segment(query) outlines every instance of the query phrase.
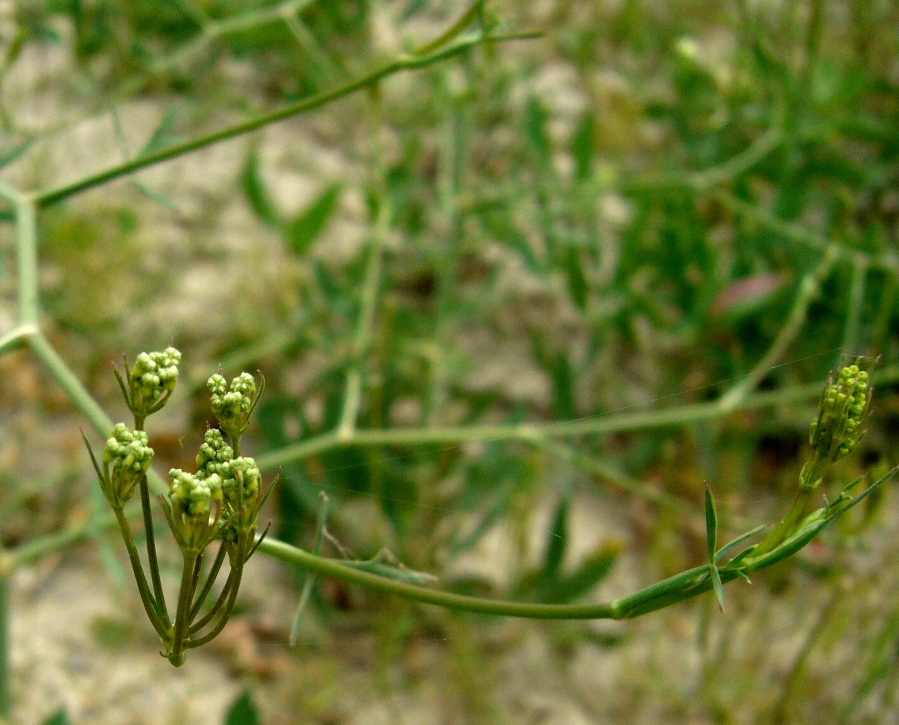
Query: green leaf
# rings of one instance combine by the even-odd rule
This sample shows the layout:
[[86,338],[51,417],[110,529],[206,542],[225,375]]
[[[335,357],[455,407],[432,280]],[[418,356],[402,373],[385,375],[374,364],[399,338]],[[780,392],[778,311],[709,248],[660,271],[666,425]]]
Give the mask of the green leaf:
[[557,420],[569,420],[576,417],[574,376],[568,359],[565,354],[560,353],[552,360],[549,371],[552,381],[553,404]]
[[531,150],[536,156],[543,170],[551,170],[551,155],[549,139],[546,133],[547,114],[536,97],[530,97],[525,108],[524,127],[526,141]]
[[717,535],[718,521],[714,501],[710,487],[706,483],[705,494],[705,513],[707,532],[707,550],[710,572],[716,597],[722,612],[724,608],[723,599],[723,589],[721,579],[715,561],[715,556],[717,545]]
[[565,495],[559,502],[551,525],[547,533],[546,547],[544,556],[543,577],[552,578],[559,570],[563,560],[568,541],[567,521],[569,508],[569,496]]
[[180,138],[172,133],[177,112],[174,108],[163,116],[158,126],[153,133],[145,146],[138,155],[138,158],[151,155],[169,146],[179,142]]
[[567,248],[567,253],[565,261],[566,272],[568,281],[568,287],[572,300],[579,309],[583,311],[586,309],[587,303],[588,284],[585,277],[576,247],[570,244]]
[[56,712],[56,713],[46,720],[44,721],[43,725],[69,725],[71,721],[69,719],[65,710],[62,708]]
[[280,229],[282,225],[281,216],[266,188],[259,171],[259,164],[258,155],[254,149],[248,153],[241,175],[242,186],[252,209],[267,226],[274,229]]
[[769,525],[762,524],[739,536],[727,544],[718,551],[715,556],[715,561],[717,562],[723,559],[728,554],[743,542],[766,528]]
[[709,561],[714,563],[716,548],[717,550],[717,526],[718,528],[717,516],[714,501],[710,487],[706,483],[705,492],[705,513],[707,533],[707,552]]
[[574,177],[576,181],[583,182],[591,176],[592,166],[592,159],[594,151],[593,142],[595,127],[593,115],[587,111],[581,118],[571,140],[571,153],[574,163]]
[[622,549],[620,542],[614,541],[603,544],[595,553],[590,556],[570,575],[556,581],[551,590],[547,591],[540,599],[546,603],[562,604],[576,600],[589,592],[603,580],[611,571]]
[[259,721],[258,714],[248,690],[245,690],[233,703],[226,717],[224,725],[258,725]]
[[325,228],[336,209],[342,187],[337,183],[326,188],[324,192],[308,207],[289,224],[286,231],[288,240],[293,251],[299,255],[304,254]]

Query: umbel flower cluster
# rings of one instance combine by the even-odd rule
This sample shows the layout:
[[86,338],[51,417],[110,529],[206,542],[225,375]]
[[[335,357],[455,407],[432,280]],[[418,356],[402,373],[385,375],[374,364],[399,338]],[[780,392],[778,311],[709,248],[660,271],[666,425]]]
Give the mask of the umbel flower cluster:
[[[148,416],[164,408],[176,386],[181,353],[172,346],[160,352],[141,353],[131,369],[125,360],[125,377],[114,371],[135,423],[131,429],[124,423],[116,424],[106,443],[101,466],[88,445],[100,485],[117,518],[144,607],[163,644],[163,655],[176,666],[182,665],[186,651],[210,641],[222,631],[233,609],[246,561],[252,556],[267,531],[257,540],[258,514],[269,492],[262,493],[261,473],[253,458],[240,456],[240,438],[264,388],[264,379],[258,391],[254,377],[244,372],[228,383],[220,373],[210,377],[211,407],[220,427],[208,429],[197,456],[195,474],[174,468],[169,473],[169,493],[159,498],[166,519],[183,557],[182,577],[174,619],[170,615],[165,600],[156,551],[147,475],[154,453],[143,425]],[[139,489],[146,541],[146,556],[150,577],[149,583],[124,508]],[[227,558],[229,571],[219,596],[207,607],[210,594]],[[217,542],[217,550],[209,567],[204,571],[204,555]]]

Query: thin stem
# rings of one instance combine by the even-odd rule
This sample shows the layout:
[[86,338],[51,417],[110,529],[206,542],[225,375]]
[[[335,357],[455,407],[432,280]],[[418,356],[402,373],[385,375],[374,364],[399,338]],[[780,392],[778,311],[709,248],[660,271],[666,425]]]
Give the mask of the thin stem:
[[[139,482],[139,493],[145,531],[146,546],[148,561],[155,599],[158,604],[161,617],[166,627],[171,625],[162,585],[155,542],[155,536],[149,494],[149,488],[147,476],[143,475]],[[144,430],[144,417],[134,415],[134,430]]]
[[10,654],[10,640],[9,636],[10,626],[10,581],[8,576],[0,576],[0,720],[9,721],[12,714],[12,704]]
[[369,247],[361,298],[360,310],[352,348],[352,362],[346,378],[343,410],[337,434],[340,438],[349,439],[354,432],[361,403],[363,359],[371,343],[373,332],[378,290],[380,283],[383,257],[382,248],[388,231],[390,218],[389,202],[385,193],[381,194],[377,219]]
[[188,625],[188,612],[191,606],[193,595],[191,584],[194,580],[194,573],[198,556],[199,555],[185,552],[183,556],[183,562],[182,575],[173,633],[171,650],[165,655],[176,667],[182,665],[184,661],[183,647]]
[[32,323],[24,323],[17,326],[4,335],[0,337],[0,356],[12,351],[27,343],[28,337],[39,332],[37,325]]
[[867,272],[867,264],[864,258],[857,257],[853,263],[848,306],[847,307],[846,324],[842,348],[847,354],[854,354],[859,341],[859,330],[864,302]]
[[21,197],[15,201],[16,217],[16,229],[18,264],[19,313],[21,322],[37,325],[39,320],[37,241],[37,207],[34,201]]
[[[692,598],[710,590],[712,585],[707,564],[686,571],[657,583],[626,597],[607,603],[575,605],[559,605],[493,600],[450,593],[390,579],[346,566],[338,560],[323,558],[279,541],[266,539],[260,546],[260,550],[282,561],[308,570],[372,589],[427,604],[431,604],[458,611],[533,619],[624,619],[639,616]],[[745,557],[741,563],[743,573],[749,573],[772,565],[792,555],[809,543],[825,524],[826,520],[814,520],[799,529],[792,537],[770,552],[762,556]],[[722,584],[740,577],[740,572],[725,567],[719,570]],[[188,647],[197,646],[196,641],[189,642]]]
[[[794,404],[800,401],[819,398],[825,381],[790,386],[779,390],[754,393],[747,396],[730,410],[725,410],[718,401],[691,404],[659,410],[600,415],[567,422],[474,426],[452,426],[425,428],[395,428],[356,430],[348,441],[332,432],[313,437],[260,456],[256,460],[261,469],[269,470],[328,451],[348,446],[421,445],[449,445],[478,441],[532,441],[544,439],[604,434],[615,432],[642,430],[713,420],[738,410],[751,410],[780,405]],[[876,370],[872,375],[872,383],[881,384],[899,381],[899,363]]]
[[102,435],[106,436],[113,427],[113,423],[81,383],[63,360],[40,332],[36,332],[27,337],[30,347],[63,389],[76,408],[86,417],[94,428]]
[[719,404],[726,411],[733,410],[750,392],[754,390],[775,364],[779,362],[799,333],[806,319],[809,307],[819,293],[821,284],[829,274],[838,255],[835,245],[829,245],[825,251],[823,258],[815,268],[804,275],[799,284],[799,288],[788,318],[768,351],[758,362],[749,373],[721,397]]
[[246,553],[245,549],[242,546],[238,548],[237,555],[231,560],[233,579],[229,595],[223,611],[216,625],[205,635],[197,639],[192,639],[185,644],[185,649],[195,648],[213,640],[224,628],[228,620],[233,609],[240,586],[242,575],[242,571]]
[[114,508],[114,513],[126,547],[141,599],[146,612],[154,628],[162,639],[166,641],[169,635],[167,628],[163,623],[157,604],[149,590],[141,562],[130,529],[128,522],[120,508]]
[[216,614],[230,597],[235,575],[235,571],[232,566],[222,591],[210,610],[201,620],[191,625],[188,631],[188,636],[191,636],[199,631],[215,618]]
[[401,57],[362,77],[344,84],[335,89],[312,96],[273,112],[267,113],[187,142],[173,145],[163,150],[134,159],[68,184],[36,193],[33,198],[36,205],[43,208],[76,194],[145,168],[185,154],[259,129],[271,124],[311,110],[375,84],[383,78],[403,71],[421,68],[455,56],[490,40],[496,41],[532,39],[539,35],[531,33],[501,35],[488,38],[479,33],[470,35],[429,55],[418,57]]
[[169,619],[167,607],[162,586],[155,542],[155,536],[150,503],[148,482],[146,476],[142,476],[139,485],[141,506],[145,531],[146,547],[149,567],[155,598],[158,604],[161,616],[167,628],[171,623]]
[[219,545],[219,550],[202,589],[192,605],[188,618],[191,622],[195,619],[211,590],[223,564],[225,558],[226,552],[224,545]]

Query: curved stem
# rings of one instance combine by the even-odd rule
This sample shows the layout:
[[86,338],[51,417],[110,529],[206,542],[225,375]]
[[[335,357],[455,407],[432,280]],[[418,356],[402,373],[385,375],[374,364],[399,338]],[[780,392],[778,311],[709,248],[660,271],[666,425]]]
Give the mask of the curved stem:
[[164,641],[168,638],[169,632],[160,615],[157,603],[150,592],[138,553],[127,521],[121,508],[113,508],[126,547],[141,599],[147,614],[156,631]]
[[158,603],[160,614],[166,627],[170,626],[170,622],[162,586],[155,543],[155,537],[150,504],[148,480],[146,476],[142,476],[139,485],[141,506],[145,531],[146,547],[150,572],[155,598]]
[[202,589],[192,605],[188,618],[191,621],[195,619],[214,584],[225,558],[225,549],[224,545],[220,545],[218,553],[215,559]]
[[[191,636],[198,632],[210,622],[212,621],[217,613],[230,596],[235,574],[233,567],[226,580],[222,591],[210,611],[198,622],[192,625],[188,631],[188,635]],[[202,600],[197,603],[200,604]],[[198,609],[197,605],[194,606]]]
[[188,641],[185,645],[185,649],[196,648],[214,639],[224,628],[229,618],[234,606],[239,589],[242,575],[243,564],[242,562],[245,557],[245,552],[244,547],[240,547],[237,553],[237,557],[232,560],[232,574],[234,575],[230,591],[227,602],[219,620],[210,632],[198,639]]

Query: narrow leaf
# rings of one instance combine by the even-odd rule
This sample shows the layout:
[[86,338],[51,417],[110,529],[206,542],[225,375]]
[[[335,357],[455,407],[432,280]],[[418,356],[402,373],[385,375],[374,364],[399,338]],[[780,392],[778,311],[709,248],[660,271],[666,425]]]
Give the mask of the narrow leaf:
[[709,565],[714,591],[720,607],[724,611],[723,596],[723,589],[721,579],[715,561],[715,556],[717,545],[717,535],[718,521],[714,501],[710,487],[706,483],[705,492],[705,513],[707,532],[707,550]]
[[280,229],[282,225],[281,216],[270,195],[260,174],[258,154],[253,149],[247,156],[241,175],[242,186],[252,209],[267,226],[274,229]]
[[525,108],[524,127],[526,141],[537,158],[541,166],[546,170],[551,169],[551,157],[549,140],[546,132],[547,114],[536,97],[530,97]]
[[582,311],[586,310],[587,303],[588,285],[576,247],[569,245],[567,251],[565,262],[569,293],[573,302]]
[[768,524],[762,524],[739,536],[727,544],[718,551],[715,556],[715,563],[719,562],[738,546],[742,543],[756,534],[767,528]]
[[574,176],[576,181],[582,182],[588,179],[591,174],[595,127],[593,115],[589,111],[583,114],[571,140],[571,153],[574,163]]
[[554,578],[561,566],[568,543],[568,535],[567,522],[569,507],[569,496],[565,495],[559,502],[547,534],[544,562],[542,575],[547,578]]
[[341,187],[338,183],[330,186],[308,207],[289,224],[286,231],[289,243],[293,251],[299,255],[304,254],[320,235],[335,212],[341,191]]
[[613,541],[602,545],[597,551],[586,559],[572,574],[557,581],[554,585],[552,590],[545,593],[541,600],[547,603],[565,604],[575,600],[587,594],[603,580],[611,571],[621,552],[622,548],[619,542]]
[[718,528],[717,516],[714,501],[710,487],[706,483],[705,492],[705,513],[707,533],[707,549],[708,559],[710,563],[714,564],[717,545],[717,526]]
[[151,155],[169,146],[179,142],[180,138],[173,134],[172,131],[177,114],[177,110],[173,108],[164,115],[159,124],[144,147],[139,154],[138,158]]
[[721,610],[724,611],[723,594],[723,590],[722,583],[718,569],[714,564],[710,564],[710,571],[712,579],[714,591]]

